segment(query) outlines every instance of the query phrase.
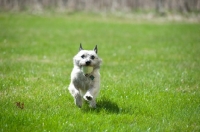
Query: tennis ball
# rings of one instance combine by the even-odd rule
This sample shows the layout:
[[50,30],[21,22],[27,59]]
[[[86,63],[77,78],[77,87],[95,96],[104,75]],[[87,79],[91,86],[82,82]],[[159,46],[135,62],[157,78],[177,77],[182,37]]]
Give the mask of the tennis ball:
[[93,71],[93,67],[89,66],[82,66],[81,70],[82,70],[84,74],[88,74],[92,72]]

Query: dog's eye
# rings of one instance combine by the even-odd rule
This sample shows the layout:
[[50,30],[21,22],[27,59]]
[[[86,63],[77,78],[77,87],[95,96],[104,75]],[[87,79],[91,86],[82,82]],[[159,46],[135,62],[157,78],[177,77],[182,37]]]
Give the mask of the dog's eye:
[[81,58],[85,58],[85,55],[82,55]]
[[91,59],[95,59],[95,55],[94,57],[92,54]]

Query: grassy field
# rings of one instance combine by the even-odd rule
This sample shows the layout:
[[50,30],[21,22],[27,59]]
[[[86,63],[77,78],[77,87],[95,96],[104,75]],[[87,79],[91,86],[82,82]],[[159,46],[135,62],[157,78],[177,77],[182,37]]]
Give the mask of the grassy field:
[[[0,132],[27,131],[55,131],[60,132],[73,131],[80,132],[99,131],[118,132],[141,131],[165,131],[169,132],[174,131],[200,131],[200,33],[200,23],[174,22],[137,21],[132,18],[105,17],[98,15],[88,15],[83,13],[60,15],[40,15],[0,13],[0,122]],[[70,81],[70,73],[72,69],[72,58],[77,53],[80,41],[85,49],[93,49],[96,44],[98,45],[99,56],[104,60],[101,69],[101,92],[97,99],[97,109],[90,109],[86,101],[81,109],[74,105],[74,101],[67,89]]]

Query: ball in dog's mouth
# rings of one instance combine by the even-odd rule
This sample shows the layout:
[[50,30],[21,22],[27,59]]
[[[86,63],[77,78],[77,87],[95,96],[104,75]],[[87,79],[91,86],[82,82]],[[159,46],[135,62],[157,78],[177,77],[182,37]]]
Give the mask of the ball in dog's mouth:
[[82,70],[84,74],[89,74],[93,71],[93,67],[91,66],[82,66],[81,69]]

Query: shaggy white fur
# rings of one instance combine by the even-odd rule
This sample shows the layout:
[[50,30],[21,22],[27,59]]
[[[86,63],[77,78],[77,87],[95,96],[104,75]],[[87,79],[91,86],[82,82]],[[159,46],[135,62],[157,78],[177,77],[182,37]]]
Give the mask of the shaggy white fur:
[[[82,97],[87,101],[89,102],[91,108],[96,108],[96,98],[100,90],[100,72],[99,74],[100,65],[102,61],[98,56],[97,53],[97,46],[93,49],[95,50],[83,50],[83,49],[80,43],[80,48],[78,54],[74,56],[73,60],[74,64],[74,67],[71,73],[71,82],[68,88],[69,90],[69,91],[74,98],[75,104],[79,107],[81,108],[82,106]],[[83,66],[88,66],[93,67],[93,70],[89,73],[85,74],[83,71]]]

